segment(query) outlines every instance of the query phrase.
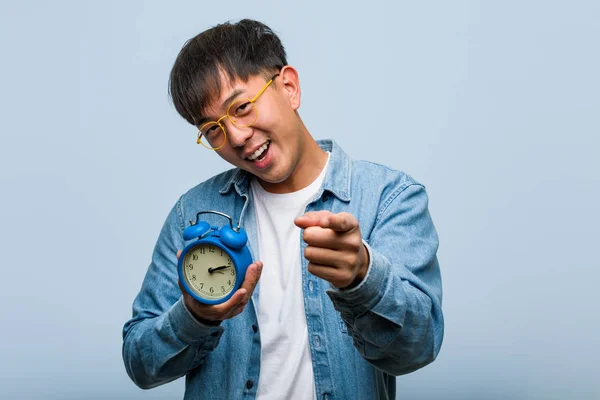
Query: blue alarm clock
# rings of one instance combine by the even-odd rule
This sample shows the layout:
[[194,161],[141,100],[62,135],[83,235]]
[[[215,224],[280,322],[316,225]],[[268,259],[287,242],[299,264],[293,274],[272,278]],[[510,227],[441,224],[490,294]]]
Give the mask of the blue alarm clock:
[[[234,227],[231,217],[218,211],[202,211],[197,213],[195,222],[190,219],[190,226],[185,229],[183,235],[185,240],[198,239],[185,247],[178,261],[178,270],[180,282],[184,288],[193,298],[202,303],[211,305],[223,303],[229,299],[241,285],[245,278],[246,270],[253,260],[247,245],[247,234],[240,226]],[[212,226],[207,222],[198,220],[200,215],[205,213],[211,213],[223,216],[229,219],[229,224],[222,227]]]

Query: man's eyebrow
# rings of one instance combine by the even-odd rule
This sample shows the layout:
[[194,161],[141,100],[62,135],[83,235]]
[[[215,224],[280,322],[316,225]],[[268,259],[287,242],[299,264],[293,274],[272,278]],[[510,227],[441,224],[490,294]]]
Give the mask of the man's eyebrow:
[[236,88],[224,101],[222,104],[222,108],[229,107],[230,103],[238,96],[242,93],[244,92],[244,90],[240,88]]
[[[238,96],[244,92],[244,89],[238,88],[234,90],[233,90],[231,94],[223,101],[221,108],[226,110],[227,111],[226,107],[229,107],[230,103]],[[197,121],[197,126],[201,126],[206,122],[214,119],[208,116],[203,116]]]
[[199,129],[208,119],[209,121],[209,118],[205,116],[203,116],[196,122],[196,125]]

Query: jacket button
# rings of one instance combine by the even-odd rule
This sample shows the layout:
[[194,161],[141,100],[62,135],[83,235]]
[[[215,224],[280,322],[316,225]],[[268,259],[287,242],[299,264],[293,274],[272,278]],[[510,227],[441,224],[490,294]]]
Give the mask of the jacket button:
[[253,382],[250,380],[249,379],[246,383],[246,385],[247,389],[251,389],[253,386]]
[[258,329],[257,325],[252,325],[252,329],[255,334],[258,330]]

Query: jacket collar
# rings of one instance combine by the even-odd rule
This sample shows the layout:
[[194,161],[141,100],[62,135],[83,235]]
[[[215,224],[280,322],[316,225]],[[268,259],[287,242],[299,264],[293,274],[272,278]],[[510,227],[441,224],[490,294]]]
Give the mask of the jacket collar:
[[[329,191],[342,201],[347,202],[351,200],[350,191],[351,183],[352,165],[351,160],[348,156],[335,141],[326,139],[327,140],[317,140],[318,145],[324,150],[331,152],[327,170],[319,196],[324,191]],[[219,193],[224,195],[230,191],[233,186],[237,192],[240,196],[246,195],[249,187],[251,174],[238,168],[236,168],[230,178],[220,190]]]

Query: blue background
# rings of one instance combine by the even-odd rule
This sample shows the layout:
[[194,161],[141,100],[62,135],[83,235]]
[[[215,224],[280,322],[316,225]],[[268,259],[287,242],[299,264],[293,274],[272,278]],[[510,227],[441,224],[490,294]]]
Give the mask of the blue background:
[[0,12],[0,152],[2,277],[0,281],[0,399],[179,399],[183,393],[183,379],[146,392],[136,388],[126,375],[121,358],[121,330],[143,278],[157,236],[168,211],[182,192],[229,166],[195,143],[195,130],[176,114],[167,96],[168,73],[184,41],[218,22],[249,17],[262,20],[279,33],[301,78],[303,100],[300,113],[315,138],[333,138],[354,158],[368,159],[406,171],[428,187],[431,212],[441,239],[439,254],[444,282],[445,341],[438,359],[428,367],[398,379],[399,399],[599,399],[600,336],[598,239],[600,98],[600,2],[592,1],[277,2],[117,1],[2,1]]

